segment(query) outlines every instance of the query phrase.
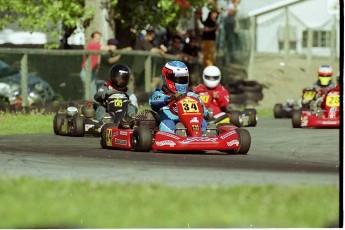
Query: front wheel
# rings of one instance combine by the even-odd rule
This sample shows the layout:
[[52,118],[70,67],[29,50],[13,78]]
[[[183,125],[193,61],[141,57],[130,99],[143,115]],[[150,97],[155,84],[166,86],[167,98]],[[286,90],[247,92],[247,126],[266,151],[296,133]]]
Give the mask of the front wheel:
[[151,150],[152,143],[153,137],[152,132],[150,129],[143,127],[136,127],[133,132],[132,137],[131,144],[135,152],[147,152]]
[[235,111],[230,111],[230,123],[231,123],[236,126],[238,127],[242,127],[243,125],[241,114],[241,112],[237,110],[233,110]]
[[292,115],[292,124],[293,128],[301,128],[301,110],[293,110]]
[[283,105],[281,104],[275,104],[274,107],[274,112],[273,110],[274,114],[274,117],[277,118],[282,118],[283,116]]
[[237,154],[247,154],[250,148],[251,144],[251,137],[249,131],[245,129],[239,128],[240,129],[236,129],[237,134],[238,134],[240,145],[239,149],[238,149],[234,152]]
[[60,135],[61,133],[61,128],[64,118],[65,120],[66,115],[64,114],[56,114],[54,117],[53,124],[54,132],[56,135]]
[[245,109],[244,112],[246,114],[249,116],[249,126],[255,127],[257,124],[257,117],[256,113],[257,115],[256,109]]

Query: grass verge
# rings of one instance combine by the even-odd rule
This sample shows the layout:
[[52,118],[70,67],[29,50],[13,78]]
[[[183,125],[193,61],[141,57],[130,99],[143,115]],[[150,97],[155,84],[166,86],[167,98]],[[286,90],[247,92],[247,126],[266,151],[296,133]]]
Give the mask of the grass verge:
[[110,183],[112,184],[69,181],[52,181],[27,178],[16,179],[0,178],[0,202],[1,206],[0,213],[1,219],[0,228],[205,228],[232,228],[236,227],[255,228],[287,228],[315,228],[327,227],[338,222],[339,189],[334,186],[291,187],[285,186],[245,186],[190,188],[177,188],[152,184],[140,185]]
[[[15,114],[0,112],[0,135],[24,134],[28,134],[51,133],[53,132],[53,120],[54,114],[50,114],[46,115],[38,112],[34,112],[27,114]],[[273,117],[272,110],[270,109],[261,109],[257,111],[257,113],[259,118],[266,118]],[[146,105],[145,106],[141,106],[139,110],[148,109],[150,108]]]

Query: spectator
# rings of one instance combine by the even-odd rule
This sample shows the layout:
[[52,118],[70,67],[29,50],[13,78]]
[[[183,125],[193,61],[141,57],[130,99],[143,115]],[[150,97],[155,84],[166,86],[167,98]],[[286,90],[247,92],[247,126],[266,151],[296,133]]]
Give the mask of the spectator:
[[[96,81],[97,79],[97,72],[99,67],[100,61],[100,55],[92,55],[90,56],[91,74],[91,86],[90,91],[92,97],[97,91]],[[100,32],[96,31],[91,34],[91,39],[87,44],[85,48],[85,50],[90,51],[109,50],[109,46],[102,46],[100,42],[102,36]],[[84,54],[82,64],[82,68],[80,74],[81,79],[84,85],[84,89],[85,89],[86,69],[86,58]]]
[[174,35],[172,39],[172,42],[167,52],[167,53],[175,55],[182,55],[182,48],[181,37],[178,35]]
[[[152,52],[163,54],[167,52],[167,48],[163,45],[161,45],[158,49],[154,43],[155,34],[154,30],[149,29],[151,30],[146,30],[145,33],[144,37],[137,40],[135,46],[135,50],[151,51]],[[134,81],[135,87],[135,91],[143,91],[145,86],[144,75],[144,65],[146,57],[140,56],[136,56],[134,59],[134,63],[132,67],[135,83]]]
[[208,15],[208,16],[205,21],[201,21],[204,27],[202,32],[202,36],[201,49],[203,56],[203,63],[204,67],[210,66],[215,64],[216,42],[216,33],[218,29],[218,26],[216,21],[218,16],[218,12],[215,10],[211,10]]
[[224,22],[225,37],[225,41],[229,56],[229,60],[230,62],[234,60],[234,55],[233,53],[235,49],[239,46],[238,37],[236,31],[236,15],[238,10],[238,6],[240,2],[240,0],[232,0],[229,4],[227,10],[227,15]]
[[[117,50],[119,45],[119,41],[117,39],[113,38],[114,39],[109,39],[107,42],[109,49],[109,55],[105,56],[102,56],[102,61],[103,63],[107,63],[109,66],[109,67],[113,65],[114,64],[119,61],[122,55],[120,54],[115,54],[113,51]],[[130,47],[127,47],[120,50],[132,50],[132,47],[128,46]]]
[[199,60],[200,48],[197,43],[197,39],[194,37],[189,37],[189,38],[185,44],[182,51],[184,55],[184,60],[187,66],[190,71],[191,81],[191,85],[196,85],[200,83],[199,73],[200,67]]

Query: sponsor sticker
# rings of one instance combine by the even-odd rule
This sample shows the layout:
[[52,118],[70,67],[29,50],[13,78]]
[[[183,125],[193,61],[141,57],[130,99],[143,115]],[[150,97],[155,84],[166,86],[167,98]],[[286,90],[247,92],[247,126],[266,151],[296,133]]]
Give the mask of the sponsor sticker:
[[120,135],[124,135],[127,136],[127,132],[123,131],[120,131]]
[[181,139],[179,137],[171,133],[165,132],[160,132],[156,133],[164,136],[167,136],[177,140]]
[[208,142],[208,141],[212,142],[216,142],[217,140],[217,138],[203,137],[188,137],[188,138],[182,141],[182,143],[198,142]]
[[239,146],[239,141],[237,140],[233,140],[229,142],[227,142],[227,146],[229,146],[230,147],[234,145]]
[[162,141],[157,141],[156,144],[158,146],[168,146],[173,147],[177,144],[171,140],[164,140]]
[[334,125],[338,123],[335,121],[323,121],[322,124],[329,125]]
[[122,145],[127,145],[127,140],[123,140],[119,139],[116,138],[115,140],[115,144]]
[[236,133],[237,132],[233,130],[231,131],[226,133],[220,136],[221,139],[225,139],[230,136]]
[[87,131],[93,127],[95,126],[91,124],[85,124],[85,131]]
[[193,117],[190,122],[193,123],[199,123],[199,119],[198,121],[197,117]]

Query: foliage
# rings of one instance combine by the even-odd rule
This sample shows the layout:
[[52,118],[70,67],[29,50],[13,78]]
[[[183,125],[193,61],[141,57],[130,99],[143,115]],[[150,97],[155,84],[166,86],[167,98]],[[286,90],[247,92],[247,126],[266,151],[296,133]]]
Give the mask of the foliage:
[[[10,23],[16,23],[26,31],[32,32],[35,31],[42,31],[50,35],[54,41],[64,35],[70,36],[77,27],[81,25],[88,27],[87,23],[92,17],[96,17],[95,12],[92,6],[86,7],[84,0],[29,0],[0,0],[0,29],[4,28]],[[110,4],[105,6],[109,12],[113,12],[113,19],[118,20],[125,25],[125,28],[141,29],[148,25],[157,26],[166,26],[170,23],[176,23],[179,18],[183,15],[188,17],[194,8],[200,7],[204,4],[205,0],[188,0],[193,7],[179,7],[178,1],[164,0],[128,0],[124,1],[110,0]]]
[[94,9],[90,8],[84,8],[84,0],[77,0],[73,1],[67,0],[60,0],[56,1],[48,0],[34,0],[30,1],[24,0],[18,0],[14,1],[8,0],[0,0],[0,28],[3,29],[10,23],[14,23],[15,22],[26,31],[32,32],[35,31],[41,31],[50,34],[53,40],[58,38],[67,31],[73,31],[87,19],[93,16]]
[[167,0],[129,0],[125,1],[118,1],[117,6],[118,11],[115,12],[115,19],[117,19],[127,27],[131,27],[135,30],[141,29],[145,29],[148,25],[154,27],[158,27],[160,26],[165,27],[171,24],[176,24],[181,17],[191,17],[194,10],[202,6],[207,1],[203,0],[188,0],[190,7],[183,7],[178,4],[177,1]]

